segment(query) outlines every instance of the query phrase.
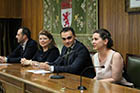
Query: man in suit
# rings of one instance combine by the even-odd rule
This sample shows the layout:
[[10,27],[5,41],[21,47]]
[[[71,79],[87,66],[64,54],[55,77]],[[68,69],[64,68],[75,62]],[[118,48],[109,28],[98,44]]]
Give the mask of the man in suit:
[[7,57],[3,56],[0,56],[0,62],[6,62],[13,63],[20,62],[21,58],[31,59],[34,55],[35,54],[38,47],[37,48],[37,43],[33,40],[31,38],[31,33],[29,29],[25,27],[21,27],[20,29],[19,27],[16,37],[19,44],[15,50],[8,56]]
[[[86,68],[90,66],[94,66],[92,65],[92,61],[88,50],[82,43],[77,40],[76,41],[76,36],[74,31],[73,28],[69,27],[66,27],[65,29],[64,27],[60,33],[62,40],[62,41],[64,45],[62,49],[60,57],[59,57],[55,60],[56,61],[50,64],[43,64],[45,63],[40,64],[40,68],[45,68],[43,69],[49,70],[53,72],[64,72],[80,75],[82,71]],[[90,69],[90,71],[83,75],[85,76],[93,78],[95,76],[95,72],[94,69]]]

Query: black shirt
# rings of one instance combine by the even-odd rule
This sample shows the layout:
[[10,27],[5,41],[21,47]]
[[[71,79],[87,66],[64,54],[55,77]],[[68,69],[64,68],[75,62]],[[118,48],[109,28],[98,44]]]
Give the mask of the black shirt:
[[53,48],[46,50],[48,51],[43,52],[43,50],[42,49],[37,51],[35,55],[32,60],[34,61],[43,62],[47,62],[45,61],[50,62],[51,62],[55,61],[60,54],[59,55],[59,51],[58,48],[54,47],[51,47]]

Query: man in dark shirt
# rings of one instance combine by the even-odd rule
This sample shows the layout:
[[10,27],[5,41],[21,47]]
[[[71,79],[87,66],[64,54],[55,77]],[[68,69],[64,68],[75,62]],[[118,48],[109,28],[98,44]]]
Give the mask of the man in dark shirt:
[[16,37],[19,44],[15,50],[8,56],[7,57],[3,56],[0,56],[0,62],[8,62],[12,63],[11,62],[15,63],[16,62],[20,62],[21,58],[31,59],[34,55],[35,54],[38,47],[37,48],[37,43],[33,40],[31,38],[31,33],[29,29],[25,27],[21,27],[20,29],[19,27]]
[[[69,27],[66,27],[65,29],[64,27],[60,33],[62,40],[62,41],[64,45],[62,49],[60,57],[57,58],[53,63],[47,64],[44,63],[40,64],[40,67],[46,69],[46,70],[50,70],[52,72],[64,72],[80,75],[84,69],[90,66],[93,66],[91,58],[88,50],[82,43],[77,40],[76,41],[76,36],[74,31],[73,28]],[[85,71],[84,77],[85,76],[93,78],[95,76],[95,72],[94,69],[90,69],[90,71],[86,73]]]

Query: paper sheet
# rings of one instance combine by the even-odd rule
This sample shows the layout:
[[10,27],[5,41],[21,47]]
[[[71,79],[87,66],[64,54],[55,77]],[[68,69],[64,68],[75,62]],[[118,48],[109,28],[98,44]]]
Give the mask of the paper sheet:
[[0,63],[0,66],[5,66],[10,65],[12,64],[4,63]]
[[31,72],[35,74],[40,74],[51,73],[50,71],[42,70],[27,70],[27,72]]

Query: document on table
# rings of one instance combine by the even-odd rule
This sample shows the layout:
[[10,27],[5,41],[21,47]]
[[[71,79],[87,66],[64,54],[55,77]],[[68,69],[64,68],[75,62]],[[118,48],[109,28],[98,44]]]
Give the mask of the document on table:
[[13,64],[4,63],[0,63],[0,66],[4,66],[11,65]]
[[51,73],[50,71],[42,70],[27,70],[27,72],[31,72],[35,74],[40,74]]

